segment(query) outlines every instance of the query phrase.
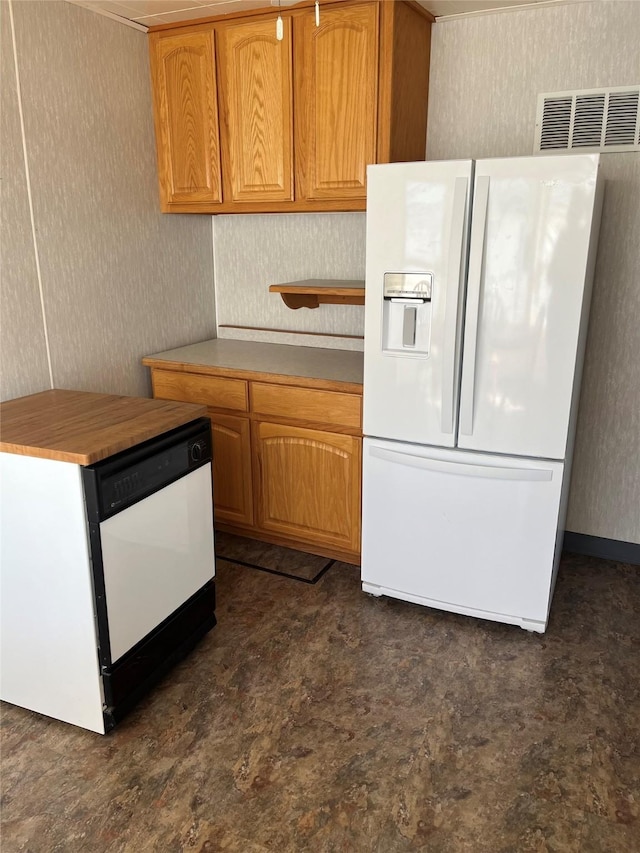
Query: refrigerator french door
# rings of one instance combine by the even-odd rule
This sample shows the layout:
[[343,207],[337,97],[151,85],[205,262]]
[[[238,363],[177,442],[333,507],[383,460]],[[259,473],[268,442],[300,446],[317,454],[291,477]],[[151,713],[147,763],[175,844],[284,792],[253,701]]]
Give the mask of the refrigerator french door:
[[364,402],[362,579],[364,590],[544,631],[560,553],[601,200],[597,154],[469,161],[433,162],[370,166],[368,179]]

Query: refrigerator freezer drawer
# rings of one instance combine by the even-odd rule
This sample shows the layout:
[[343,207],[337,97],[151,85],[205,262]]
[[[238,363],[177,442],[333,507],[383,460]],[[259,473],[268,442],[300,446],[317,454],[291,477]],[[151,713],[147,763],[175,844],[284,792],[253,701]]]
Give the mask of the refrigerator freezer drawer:
[[560,462],[496,456],[365,438],[363,452],[363,522],[362,580],[364,591],[383,594],[455,612],[459,612],[542,631],[546,629],[556,555],[556,539],[564,465]]

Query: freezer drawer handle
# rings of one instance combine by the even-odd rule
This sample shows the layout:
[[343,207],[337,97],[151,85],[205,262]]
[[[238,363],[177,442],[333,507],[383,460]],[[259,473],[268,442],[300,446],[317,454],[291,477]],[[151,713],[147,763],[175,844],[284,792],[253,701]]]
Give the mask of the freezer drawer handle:
[[452,462],[427,458],[413,454],[376,447],[371,447],[369,451],[371,456],[395,463],[423,469],[440,473],[445,473],[462,476],[521,481],[552,481],[554,471],[547,469],[514,468],[498,466],[480,465],[470,463]]

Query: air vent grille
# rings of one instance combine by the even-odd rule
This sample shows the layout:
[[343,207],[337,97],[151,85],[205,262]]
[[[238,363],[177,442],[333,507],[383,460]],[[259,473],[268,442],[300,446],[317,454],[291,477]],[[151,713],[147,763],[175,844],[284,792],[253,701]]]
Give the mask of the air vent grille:
[[568,148],[570,135],[571,123],[572,98],[549,98],[544,101],[543,110],[543,118],[541,126],[541,138],[539,146],[541,150],[564,148]]
[[538,102],[534,151],[640,151],[640,86],[566,92],[539,95]]
[[640,141],[638,137],[640,90],[617,92],[610,93],[609,102],[608,119],[605,134],[605,146],[614,145],[637,145]]

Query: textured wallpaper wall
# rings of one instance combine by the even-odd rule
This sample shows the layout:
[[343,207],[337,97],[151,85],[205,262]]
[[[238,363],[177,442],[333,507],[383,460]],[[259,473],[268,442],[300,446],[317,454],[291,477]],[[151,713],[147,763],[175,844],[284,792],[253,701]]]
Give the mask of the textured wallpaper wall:
[[[362,306],[322,305],[315,309],[287,309],[279,295],[268,293],[269,284],[313,278],[364,279],[365,253],[365,213],[277,214],[246,216],[214,216],[214,230],[217,315],[219,327],[226,324],[332,335],[362,336],[364,324],[364,310]],[[345,340],[250,332],[244,334],[219,328],[219,335],[303,343],[307,345],[349,347],[363,345]]]
[[50,386],[44,341],[45,322],[48,335],[54,386],[126,394],[149,394],[150,384],[139,359],[146,354],[212,337],[215,333],[211,218],[203,216],[167,216],[159,213],[146,35],[66,2],[14,2],[15,43],[44,307],[43,321],[29,214],[8,1],[2,0],[2,167],[3,171],[2,288],[2,399],[7,399]]
[[[537,93],[592,87],[629,85],[640,83],[640,3],[624,0],[605,1],[526,9],[442,22],[433,27],[427,155],[429,159],[532,155]],[[603,154],[602,171],[607,181],[579,414],[567,526],[571,531],[639,543],[640,539],[640,339],[640,255],[640,153]]]
[[0,10],[0,172],[1,179],[0,218],[0,388],[5,399],[50,388],[49,372],[27,191],[12,45],[11,26],[7,3],[2,3]]

